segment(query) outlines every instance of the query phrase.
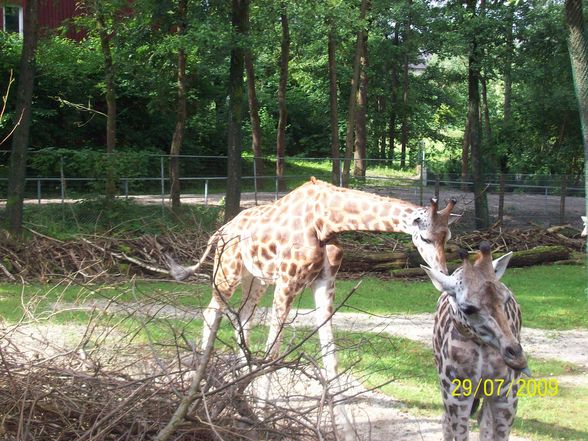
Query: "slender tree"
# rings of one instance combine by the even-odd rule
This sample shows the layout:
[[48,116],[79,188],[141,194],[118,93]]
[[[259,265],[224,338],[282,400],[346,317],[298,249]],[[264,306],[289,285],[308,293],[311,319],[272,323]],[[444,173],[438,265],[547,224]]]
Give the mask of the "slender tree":
[[283,179],[284,173],[285,141],[285,133],[287,121],[286,91],[288,80],[288,73],[290,46],[290,36],[286,2],[282,1],[280,4],[280,19],[282,32],[279,69],[280,74],[279,79],[278,97],[279,117],[277,130],[276,157],[276,174],[279,180],[279,187],[280,191],[285,190],[285,184]]
[[[391,77],[391,86],[390,90],[391,102],[389,117],[388,128],[389,148],[388,159],[394,160],[394,151],[396,139],[396,126],[398,94],[398,86],[399,82],[398,73],[398,67],[395,59],[392,60]],[[394,29],[393,45],[397,49],[399,45],[400,33],[399,22],[396,22]]]
[[[512,63],[514,51],[514,40],[513,31],[514,21],[515,3],[511,2],[507,7],[506,22],[506,45],[505,49],[503,82],[504,82],[503,119],[502,137],[505,139],[509,136],[511,128],[511,108],[512,86]],[[505,175],[508,170],[508,142],[504,142],[502,146],[502,150],[499,161],[500,165],[500,188],[499,195],[498,218],[502,222],[504,215],[504,193]]]
[[[581,124],[584,154],[585,195],[588,195],[588,38],[585,26],[582,0],[566,0],[565,5],[565,13],[568,30],[568,45],[572,68],[575,90],[578,103]],[[586,213],[588,213],[588,198],[586,198]]]
[[359,85],[360,73],[360,66],[364,35],[366,31],[363,23],[365,19],[368,7],[368,0],[361,0],[359,20],[360,26],[356,36],[356,46],[353,65],[353,69],[346,124],[345,161],[344,159],[343,182],[343,186],[347,187],[349,183],[350,167],[354,146],[354,137],[356,117],[356,97]]
[[227,148],[227,187],[225,201],[225,223],[238,214],[240,210],[241,188],[241,157],[243,92],[244,49],[240,43],[248,36],[248,26],[249,0],[232,0],[232,26],[234,34],[233,45],[231,51],[229,75],[229,118]]
[[466,121],[464,131],[464,136],[462,142],[461,169],[461,190],[465,192],[468,191],[468,185],[465,183],[468,181],[469,173],[470,142],[470,129],[471,125],[470,120],[470,113],[468,112],[466,117]]
[[261,126],[259,112],[259,106],[257,98],[255,83],[255,77],[252,51],[249,46],[245,51],[244,61],[247,80],[247,85],[249,112],[251,125],[252,137],[252,152],[254,156],[255,170],[256,173],[257,187],[260,188],[262,183],[260,177],[264,174],[262,145]]
[[328,20],[329,31],[328,34],[328,65],[329,81],[330,103],[330,117],[331,139],[332,174],[331,181],[334,185],[339,185],[340,181],[341,166],[339,158],[339,130],[338,126],[337,85],[336,58],[336,52],[335,31],[332,16]]
[[38,38],[38,0],[28,0],[25,7],[24,18],[23,41],[17,90],[16,95],[16,105],[17,125],[12,136],[12,145],[8,181],[7,208],[8,230],[15,235],[20,235],[22,227],[27,155],[29,141],[32,111],[31,112],[35,73],[35,57]]
[[184,45],[184,38],[187,27],[187,14],[188,0],[178,0],[177,19],[177,31],[179,38],[179,46],[177,56],[178,61],[177,66],[177,100],[176,123],[170,148],[170,177],[171,185],[170,192],[172,204],[172,210],[177,213],[180,208],[180,181],[179,156],[183,142],[185,131],[187,115],[186,82],[186,51]]
[[355,145],[354,154],[354,177],[365,177],[366,172],[367,132],[366,122],[368,81],[367,70],[367,62],[368,36],[367,31],[363,33],[361,56],[360,57],[360,74],[356,105]]
[[408,107],[409,105],[409,53],[410,51],[409,46],[411,39],[411,30],[412,22],[411,18],[412,10],[412,0],[407,0],[407,12],[404,24],[404,35],[403,39],[404,55],[404,59],[402,77],[402,111],[401,134],[401,153],[400,164],[403,168],[406,164],[406,155],[409,137],[409,119],[408,121],[409,111]]
[[115,83],[115,67],[112,54],[111,45],[111,39],[112,35],[108,29],[104,0],[94,0],[92,6],[92,10],[95,19],[96,31],[99,37],[103,60],[106,90],[107,119],[106,132],[106,151],[109,156],[107,168],[106,185],[106,196],[107,200],[113,200],[116,192],[116,186],[111,155],[113,154],[116,146],[116,141],[117,101]]
[[[489,215],[488,210],[487,195],[484,182],[484,178],[482,162],[482,154],[481,131],[479,115],[480,113],[480,93],[479,86],[480,80],[481,58],[482,53],[477,34],[477,26],[472,26],[470,38],[470,51],[468,59],[468,109],[469,131],[469,142],[471,151],[472,171],[476,227],[480,229],[488,228],[489,222]],[[474,23],[476,16],[476,0],[467,0],[467,8],[471,22]]]

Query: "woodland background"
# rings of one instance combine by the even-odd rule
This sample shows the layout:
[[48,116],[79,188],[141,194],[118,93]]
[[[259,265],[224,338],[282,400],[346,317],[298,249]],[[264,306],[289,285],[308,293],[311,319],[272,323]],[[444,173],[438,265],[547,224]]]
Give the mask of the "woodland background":
[[[149,154],[170,154],[171,199],[179,207],[179,175],[190,172],[196,161],[183,164],[179,155],[228,155],[227,168],[227,214],[238,210],[240,158],[246,150],[256,157],[276,156],[276,174],[283,175],[283,156],[346,158],[344,175],[365,176],[365,158],[390,158],[400,168],[414,165],[423,145],[427,152],[428,164],[435,172],[449,172],[473,179],[477,205],[483,199],[484,175],[499,173],[570,174],[569,186],[581,184],[584,162],[578,105],[574,93],[563,1],[551,0],[519,1],[333,0],[317,2],[307,0],[145,1],[100,0],[78,2],[79,15],[56,32],[40,31],[34,53],[35,69],[29,150],[46,152],[42,155],[31,155],[26,167],[36,173],[56,173],[57,157],[67,154],[73,168],[124,169],[127,176],[151,166],[158,173],[159,162],[147,160]],[[23,40],[18,34],[0,33],[0,79],[7,86],[11,71],[18,79]],[[17,93],[11,93],[0,129],[5,134],[18,120]],[[0,177],[9,176],[8,155],[1,155]],[[96,154],[117,152],[116,166]],[[488,225],[483,212],[475,208],[481,226]],[[117,190],[107,183],[104,194],[112,196]]]

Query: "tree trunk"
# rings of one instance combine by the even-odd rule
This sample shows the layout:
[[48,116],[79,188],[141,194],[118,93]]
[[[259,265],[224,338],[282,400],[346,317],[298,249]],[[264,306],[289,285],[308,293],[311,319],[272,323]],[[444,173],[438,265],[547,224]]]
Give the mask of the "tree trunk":
[[385,161],[387,152],[386,151],[387,134],[386,127],[386,101],[385,96],[379,95],[377,99],[378,122],[378,132],[379,158]]
[[[588,195],[588,38],[585,27],[584,20],[582,0],[566,0],[565,4],[566,20],[568,28],[568,46],[570,54],[576,96],[578,101],[578,105],[581,123],[584,151],[585,194]],[[588,198],[586,198],[586,212],[588,216]],[[587,243],[587,253],[588,251],[588,241]]]
[[408,11],[404,26],[404,38],[403,42],[404,50],[404,57],[402,87],[403,87],[402,104],[402,114],[401,137],[401,157],[400,164],[403,168],[406,164],[406,155],[409,137],[408,103],[409,87],[409,46],[411,22],[411,14],[412,0],[407,0],[407,7]]
[[261,190],[262,180],[260,177],[264,175],[263,164],[263,155],[261,141],[261,127],[259,113],[259,107],[256,94],[254,67],[253,63],[252,52],[249,47],[245,52],[245,56],[244,60],[247,79],[248,101],[250,118],[252,130],[252,151],[254,156],[256,187]]
[[330,99],[330,114],[331,136],[331,145],[332,171],[331,182],[335,185],[340,185],[340,180],[341,166],[339,158],[339,143],[338,120],[337,95],[336,59],[336,46],[333,26],[330,22],[328,37],[328,67],[329,77]]
[[503,150],[499,159],[500,167],[500,189],[498,213],[498,218],[502,223],[504,216],[504,195],[505,175],[508,171],[508,162],[509,142],[511,127],[511,108],[512,86],[512,62],[514,50],[513,28],[515,3],[508,4],[506,39],[506,48],[504,72],[504,95],[503,112],[502,145]]
[[504,129],[508,132],[511,120],[511,108],[512,86],[512,63],[514,48],[513,30],[514,12],[514,3],[511,3],[508,7],[507,21],[506,46],[506,50],[504,72],[504,94],[503,119]]
[[280,59],[280,74],[278,94],[279,118],[277,132],[277,149],[276,154],[277,158],[276,167],[276,174],[279,180],[279,191],[285,191],[284,172],[285,140],[285,133],[287,122],[286,90],[288,79],[288,72],[290,41],[289,26],[286,6],[286,2],[281,1],[281,12],[280,17],[282,33]]
[[16,127],[12,136],[12,145],[10,161],[10,167],[8,175],[7,210],[8,228],[11,233],[17,236],[21,234],[23,215],[23,209],[25,186],[27,153],[30,133],[32,98],[34,86],[35,68],[35,58],[38,36],[38,0],[28,0],[25,7],[23,37],[23,44],[20,63],[19,77],[16,96]]
[[467,182],[468,178],[469,170],[469,158],[470,154],[469,150],[470,142],[470,118],[469,113],[466,117],[466,122],[464,130],[464,137],[462,143],[461,173],[461,190],[465,192],[469,191]]
[[487,92],[487,85],[486,76],[481,77],[482,93],[483,112],[484,122],[484,131],[485,145],[490,147],[491,141],[491,131],[489,110]]
[[[175,128],[170,149],[170,176],[171,184],[170,193],[172,204],[172,210],[177,214],[180,208],[180,196],[181,190],[180,183],[179,156],[183,142],[187,116],[186,89],[186,81],[185,77],[186,67],[186,54],[182,40],[178,53],[177,81],[178,91],[178,96]],[[187,24],[187,4],[188,0],[178,0],[178,33],[181,39],[185,35]]]
[[[230,220],[240,212],[241,186],[241,150],[242,134],[241,129],[242,121],[244,53],[244,48],[237,43],[231,50],[229,77],[229,114],[227,160],[227,185],[225,201],[225,223]],[[237,36],[236,41],[242,41],[247,38],[248,28],[249,0],[232,0],[232,27]]]
[[362,51],[360,59],[360,72],[359,87],[357,95],[356,109],[356,131],[354,155],[354,177],[359,177],[364,178],[366,174],[366,164],[367,140],[366,119],[367,97],[368,80],[367,73],[367,42],[368,36],[366,31],[363,36],[362,45]]
[[106,89],[107,118],[106,135],[106,150],[108,157],[108,161],[106,173],[106,183],[105,194],[107,200],[113,200],[116,192],[116,184],[115,180],[113,159],[111,156],[115,149],[116,145],[116,120],[117,116],[116,103],[115,78],[115,69],[112,56],[110,44],[110,36],[107,29],[105,17],[98,0],[94,4],[97,29],[100,41],[104,65]]
[[[482,162],[481,130],[479,117],[480,107],[480,93],[479,88],[480,74],[481,51],[475,29],[471,36],[468,72],[468,118],[470,126],[469,135],[472,165],[472,176],[474,191],[475,221],[477,229],[484,229],[488,227],[489,223],[487,196],[484,181]],[[475,15],[476,0],[467,0],[467,7],[473,20]]]
[[[394,58],[393,61],[391,75],[391,104],[389,120],[389,153],[388,157],[390,160],[394,160],[394,155],[396,132],[396,126],[398,95],[398,72],[396,60]],[[397,48],[399,45],[399,26],[398,22],[395,26],[393,43]]]
[[[349,186],[350,165],[354,147],[355,117],[356,110],[355,106],[360,76],[360,60],[362,51],[365,29],[362,27],[357,33],[355,54],[354,56],[353,71],[351,82],[351,88],[349,97],[347,118],[346,123],[346,132],[345,155],[343,175],[343,187]],[[359,21],[363,22],[367,12],[368,4],[368,0],[361,0]]]

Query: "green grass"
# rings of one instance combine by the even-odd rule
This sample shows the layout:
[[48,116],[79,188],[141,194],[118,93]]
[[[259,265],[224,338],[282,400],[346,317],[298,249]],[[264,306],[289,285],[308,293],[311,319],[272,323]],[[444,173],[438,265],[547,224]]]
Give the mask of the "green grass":
[[[381,386],[383,392],[403,401],[411,412],[431,416],[438,416],[443,412],[432,351],[423,344],[406,339],[377,334],[337,332],[337,340],[341,369],[349,368],[369,387]],[[139,282],[111,286],[87,287],[63,284],[55,286],[0,284],[0,313],[5,321],[16,322],[22,314],[21,294],[24,302],[33,300],[38,312],[48,310],[53,301],[80,302],[86,299],[99,298],[130,302],[140,299],[145,302],[172,304],[196,307],[206,305],[210,295],[210,288],[205,285],[192,285],[162,282]],[[585,314],[586,300],[583,290],[583,266],[547,266],[533,268],[509,270],[504,280],[517,295],[522,305],[525,322],[549,329],[567,329],[571,327],[587,327]],[[588,388],[561,386],[557,397],[521,397],[515,428],[516,433],[537,440],[569,440],[588,439],[588,412],[585,405]],[[438,294],[427,281],[413,282],[384,281],[366,277],[358,290],[347,302],[342,311],[367,311],[384,314],[412,314],[433,311]],[[182,334],[190,340],[198,339],[202,325],[201,320],[156,319],[147,322],[139,317],[133,317],[120,324],[120,330],[133,337],[133,341],[139,346],[153,340],[171,351]],[[579,368],[571,363],[554,360],[539,360],[531,358],[529,364],[535,379],[579,372]],[[86,324],[91,317],[89,312],[71,311],[58,314],[52,318],[53,324]],[[230,346],[235,347],[234,335],[228,321],[224,319],[219,337]],[[263,349],[267,329],[259,326],[252,334],[254,349]],[[318,359],[319,347],[316,336],[303,345],[302,351]],[[343,280],[338,282],[338,291],[340,299],[356,285],[356,281]],[[288,329],[285,341],[298,341],[308,331]],[[312,296],[306,291],[297,302],[298,307],[313,308]],[[116,315],[106,314],[98,318],[105,325],[115,322]],[[268,307],[271,302],[271,296],[267,294],[262,304]],[[565,408],[565,419],[561,414]]]
[[[362,378],[367,387],[376,387],[383,384],[381,391],[405,402],[410,412],[429,416],[439,416],[443,413],[442,403],[432,351],[421,344],[407,339],[377,335],[339,333],[340,360],[343,368],[353,366],[355,374]],[[588,440],[588,409],[585,404],[588,388],[559,385],[559,391],[555,397],[542,397],[536,396],[520,397],[517,417],[515,421],[514,430],[517,434],[541,441],[556,440]],[[564,374],[578,373],[582,370],[571,363],[554,360],[545,361],[529,358],[529,365],[533,373],[533,379],[547,378]],[[356,347],[361,347],[361,354],[357,351]]]
[[[564,266],[553,265],[536,267],[509,269],[503,279],[506,284],[515,294],[521,306],[525,326],[545,329],[562,330],[577,328],[588,329],[588,299],[585,292],[585,267],[576,265]],[[210,287],[204,284],[196,285],[161,282],[137,282],[132,289],[130,284],[94,287],[63,286],[51,287],[33,284],[25,287],[25,298],[37,297],[46,298],[43,302],[51,303],[62,297],[65,302],[95,296],[107,298],[119,296],[121,301],[132,301],[136,297],[162,303],[173,297],[173,302],[185,306],[204,307],[210,299]],[[438,293],[428,280],[414,281],[385,281],[371,277],[365,277],[358,289],[345,303],[341,312],[369,312],[377,314],[405,314],[434,313],[438,297]],[[19,315],[21,286],[12,284],[0,284],[0,297],[4,299],[0,305],[0,314],[8,319]],[[338,280],[336,302],[342,301],[358,282],[353,280]],[[311,292],[307,288],[295,302],[296,307],[314,309],[314,302]],[[262,300],[261,305],[268,307],[272,304],[271,287]],[[239,303],[239,290],[231,301],[235,304]]]

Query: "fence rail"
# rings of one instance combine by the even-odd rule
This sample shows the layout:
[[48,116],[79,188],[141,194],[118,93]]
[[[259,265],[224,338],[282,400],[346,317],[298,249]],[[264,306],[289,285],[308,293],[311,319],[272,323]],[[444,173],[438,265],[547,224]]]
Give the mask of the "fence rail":
[[[569,222],[580,227],[580,217],[585,211],[585,187],[581,177],[556,175],[511,174],[507,175],[489,175],[485,177],[491,217],[498,218],[498,205],[503,204],[504,224],[523,225],[530,222],[547,225]],[[433,196],[457,197],[466,209],[465,218],[473,215],[471,182],[456,174],[427,172],[426,166],[403,170],[390,160],[370,159],[366,161],[366,177],[351,177],[350,186],[408,200],[421,205]],[[46,158],[36,160],[37,167],[31,171],[26,179],[26,204],[68,203],[102,195],[106,176],[104,164],[87,164],[73,169],[65,157],[53,155],[53,161]],[[306,181],[312,175],[331,182],[331,165],[333,160],[329,158],[284,158],[286,172],[282,180],[274,174],[276,158],[248,158],[243,159],[242,189],[244,193],[244,205],[258,204],[273,200]],[[159,204],[164,208],[169,202],[169,155],[147,155],[150,162],[131,163],[116,173],[120,199],[138,198],[144,203]],[[217,204],[226,190],[226,157],[181,155],[182,201],[186,203]],[[7,178],[0,177],[0,195],[6,195]],[[263,171],[258,170],[258,162],[263,166]],[[2,176],[2,165],[0,161],[0,176]],[[0,199],[1,205],[6,199]]]

